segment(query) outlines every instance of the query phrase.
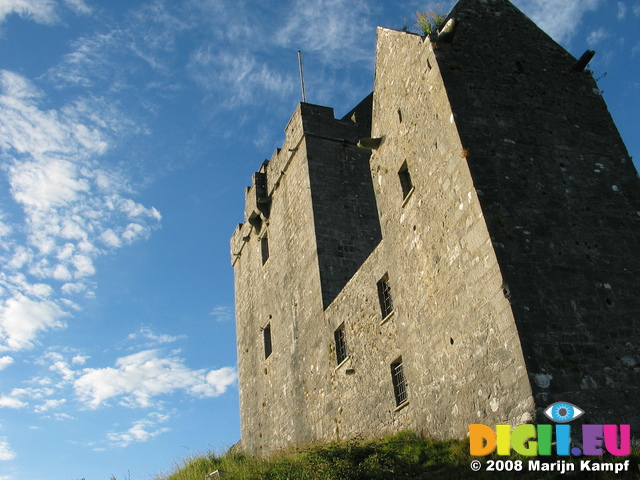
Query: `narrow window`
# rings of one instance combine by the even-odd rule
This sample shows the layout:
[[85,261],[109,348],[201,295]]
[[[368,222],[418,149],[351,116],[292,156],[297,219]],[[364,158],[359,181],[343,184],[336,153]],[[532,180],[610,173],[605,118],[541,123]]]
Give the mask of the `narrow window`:
[[387,317],[393,310],[393,306],[390,287],[388,275],[389,274],[385,274],[382,278],[377,284],[378,292],[379,299],[382,317],[383,319]]
[[265,359],[266,359],[270,356],[272,352],[271,328],[269,323],[263,330],[264,347],[264,351]]
[[334,333],[336,352],[336,358],[338,366],[346,359],[348,355],[348,350],[346,341],[345,328],[344,322],[341,326],[336,329]]
[[264,265],[269,257],[269,251],[268,238],[266,234],[261,237],[261,238],[260,242],[261,246],[262,264]]
[[402,357],[399,357],[396,361],[391,364],[391,369],[392,381],[394,390],[394,394],[396,402],[396,406],[399,406],[408,401],[407,383],[403,368]]
[[403,199],[406,199],[409,194],[413,188],[411,177],[408,169],[407,162],[405,161],[398,172],[403,194]]

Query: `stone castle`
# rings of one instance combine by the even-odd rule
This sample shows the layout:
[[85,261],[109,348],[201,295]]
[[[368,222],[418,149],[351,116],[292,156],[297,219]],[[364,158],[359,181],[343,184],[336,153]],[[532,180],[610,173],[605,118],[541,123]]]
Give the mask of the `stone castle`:
[[576,423],[629,423],[636,434],[640,424],[640,295],[640,191],[637,174],[592,76],[585,68],[590,57],[574,58],[506,0],[459,0],[441,33],[427,36],[378,28],[374,91],[342,119],[335,119],[332,108],[300,103],[286,128],[285,143],[259,168],[246,192],[245,223],[239,225],[230,240],[234,266],[242,444],[254,454],[308,442],[377,435],[408,429],[436,438],[465,437],[470,423],[548,423],[540,413],[554,401],[572,402],[586,412]]

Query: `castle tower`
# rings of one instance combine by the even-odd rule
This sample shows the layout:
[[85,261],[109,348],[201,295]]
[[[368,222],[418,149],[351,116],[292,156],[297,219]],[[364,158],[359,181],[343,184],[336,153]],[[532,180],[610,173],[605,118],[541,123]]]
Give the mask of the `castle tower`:
[[235,278],[239,371],[243,372],[240,389],[242,420],[242,436],[248,449],[256,452],[316,438],[316,416],[318,408],[324,410],[323,382],[315,379],[323,375],[330,364],[325,335],[326,325],[323,312],[380,241],[381,233],[369,170],[370,151],[356,147],[360,138],[370,136],[371,96],[341,120],[334,119],[333,109],[301,103],[285,129],[286,141],[253,177],[253,185],[246,190],[245,223],[239,226],[232,237],[231,246]]
[[498,424],[543,421],[542,410],[555,401],[568,401],[585,410],[584,423],[629,423],[640,428],[637,378],[640,373],[638,274],[640,270],[640,193],[636,171],[589,71],[506,0],[460,0],[448,18],[455,19],[441,34],[427,37],[385,29],[378,30],[374,95],[341,120],[334,119],[331,109],[301,103],[287,127],[285,144],[257,173],[247,193],[246,220],[232,237],[232,260],[234,264],[243,446],[252,452],[262,452],[290,444],[412,429],[437,438],[464,437],[470,423]]

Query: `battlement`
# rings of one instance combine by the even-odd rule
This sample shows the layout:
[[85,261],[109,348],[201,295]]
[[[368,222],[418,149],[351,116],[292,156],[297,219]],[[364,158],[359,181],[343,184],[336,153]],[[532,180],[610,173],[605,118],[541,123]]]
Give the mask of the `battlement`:
[[356,146],[359,140],[369,136],[371,127],[371,116],[372,98],[371,94],[341,119],[336,119],[332,108],[305,103],[299,104],[285,128],[285,140],[283,146],[274,151],[270,160],[265,161],[260,168],[252,177],[252,184],[245,189],[245,204],[244,223],[238,225],[231,239],[231,264],[235,264],[251,234],[259,235],[264,225],[268,224],[271,199],[286,174],[291,161],[301,147],[305,136],[344,145]]

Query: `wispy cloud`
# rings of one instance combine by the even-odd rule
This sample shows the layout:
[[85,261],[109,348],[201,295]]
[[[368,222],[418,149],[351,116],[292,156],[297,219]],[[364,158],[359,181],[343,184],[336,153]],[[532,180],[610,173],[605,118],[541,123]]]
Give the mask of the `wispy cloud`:
[[275,95],[281,98],[290,94],[296,86],[293,78],[282,73],[249,51],[240,51],[232,52],[205,44],[193,53],[190,59],[188,68],[191,75],[197,83],[207,91],[220,93],[227,92],[223,105],[227,107],[261,103],[266,95]]
[[7,16],[11,14],[15,14],[32,20],[38,23],[47,24],[51,24],[60,20],[56,12],[56,2],[52,0],[32,0],[28,1],[22,0],[2,0],[0,3],[0,23],[4,22]]
[[[33,363],[42,368],[41,375],[24,381],[24,387],[14,388],[8,392],[0,393],[0,408],[30,411],[40,416],[61,421],[73,418],[69,413],[79,405],[88,411],[117,406],[134,409],[141,408],[151,408],[155,410],[144,421],[138,422],[125,432],[111,433],[109,439],[111,443],[123,446],[135,441],[145,441],[166,430],[153,426],[168,421],[170,416],[162,412],[167,395],[179,393],[195,398],[211,398],[221,396],[236,382],[237,376],[235,368],[227,367],[216,369],[190,369],[176,351],[165,353],[159,349],[144,350],[117,359],[114,367],[94,368],[83,367],[88,357],[68,349],[58,350],[50,349]],[[167,343],[172,341],[171,337],[153,334],[158,341]]]
[[587,42],[590,46],[594,47],[600,43],[604,40],[610,37],[610,34],[603,28],[601,27],[597,29],[590,32],[587,38]]
[[229,306],[217,306],[212,309],[209,315],[214,317],[215,321],[219,322],[223,322],[232,321],[234,318],[234,309]]
[[53,409],[57,409],[67,403],[67,399],[50,399],[36,406],[34,410],[37,413],[43,413]]
[[142,341],[142,347],[147,349],[153,347],[175,342],[182,339],[186,338],[185,334],[176,336],[165,334],[158,334],[153,331],[151,327],[147,326],[143,326],[136,332],[128,335],[127,340],[137,342]]
[[16,456],[15,452],[11,448],[6,437],[0,437],[0,461],[6,461],[13,460]]
[[617,5],[617,19],[620,21],[625,20],[627,8],[625,3],[621,1],[619,1]]
[[65,4],[71,9],[77,13],[85,14],[89,14],[93,12],[93,9],[89,6],[88,6],[84,0],[64,0]]
[[166,422],[170,419],[169,415],[158,412],[153,412],[143,419],[134,422],[130,428],[124,432],[120,432],[116,433],[112,432],[107,434],[108,441],[114,445],[120,447],[126,447],[132,443],[136,443],[145,442],[163,433],[170,431],[168,427],[159,427],[159,425]]
[[111,92],[123,93],[136,88],[132,85],[148,74],[172,77],[170,66],[176,50],[176,41],[178,34],[190,27],[179,13],[172,11],[173,3],[151,2],[134,9],[127,13],[126,20],[114,28],[106,27],[102,30],[79,38],[72,43],[72,51],[47,73],[47,77],[60,87],[73,85],[87,87],[101,86]]
[[104,405],[110,400],[117,399],[120,405],[133,408],[151,407],[156,397],[179,390],[196,397],[215,397],[224,393],[230,385],[235,383],[237,375],[235,369],[226,366],[218,370],[191,370],[184,364],[184,360],[175,355],[162,357],[158,350],[147,350],[121,358],[116,361],[115,368],[84,369],[81,375],[74,383],[74,390],[79,399],[89,408],[95,409]]
[[515,0],[514,3],[547,33],[559,43],[566,44],[572,40],[578,31],[583,17],[587,12],[596,10],[603,2],[603,0]]
[[5,251],[0,260],[0,351],[17,351],[32,348],[40,332],[65,326],[65,321],[77,307],[70,298],[75,294],[93,295],[90,279],[95,273],[94,259],[114,249],[148,237],[161,218],[158,211],[135,202],[127,196],[132,190],[125,176],[114,167],[100,161],[112,144],[112,137],[128,124],[128,120],[100,99],[83,98],[57,109],[46,109],[41,106],[47,102],[45,95],[23,76],[10,71],[0,71],[0,173],[4,175],[14,202],[21,214],[13,213],[11,229],[4,222],[0,227]]
[[318,53],[329,64],[338,64],[343,65],[364,60],[369,61],[373,58],[370,44],[362,41],[368,34],[372,40],[375,29],[370,20],[371,16],[370,8],[366,1],[358,0],[295,0],[294,4],[288,7],[287,15],[282,27],[276,33],[275,38],[276,42],[284,47]]
[[7,16],[14,14],[24,18],[29,19],[41,24],[54,24],[60,22],[59,10],[62,8],[67,8],[78,14],[89,14],[93,12],[92,8],[88,6],[84,0],[65,0],[62,2],[55,0],[0,0],[0,24],[4,22]]

